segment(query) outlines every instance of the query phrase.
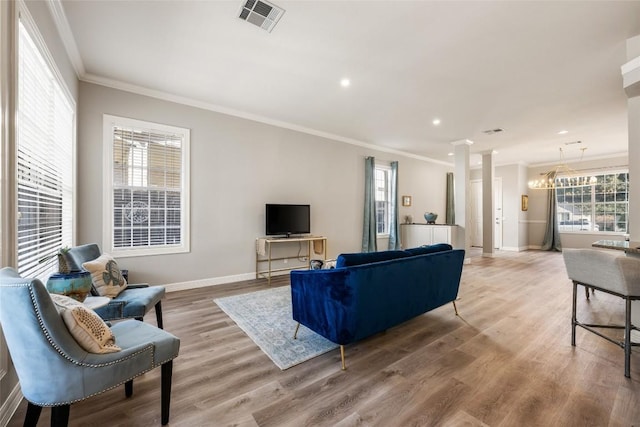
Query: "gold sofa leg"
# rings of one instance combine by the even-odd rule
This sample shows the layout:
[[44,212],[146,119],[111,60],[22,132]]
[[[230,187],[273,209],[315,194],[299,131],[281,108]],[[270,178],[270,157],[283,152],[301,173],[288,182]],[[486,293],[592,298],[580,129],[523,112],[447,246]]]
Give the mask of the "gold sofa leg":
[[300,324],[298,321],[293,337],[295,339],[297,339],[297,335],[300,325]]
[[454,307],[455,315],[458,316],[459,316],[459,315],[455,301],[452,301],[453,307]]
[[340,345],[340,349],[342,365],[342,370],[346,370],[345,358],[344,351],[344,346],[342,345]]

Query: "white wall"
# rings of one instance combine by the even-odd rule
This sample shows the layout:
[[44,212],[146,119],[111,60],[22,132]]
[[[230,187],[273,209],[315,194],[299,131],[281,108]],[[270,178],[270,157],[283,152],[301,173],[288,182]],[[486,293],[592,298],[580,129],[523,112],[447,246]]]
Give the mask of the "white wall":
[[399,195],[412,195],[413,207],[400,207],[400,219],[410,213],[418,220],[425,211],[439,212],[444,221],[446,174],[453,167],[335,141],[269,125],[88,83],[81,83],[79,107],[79,243],[97,242],[102,246],[102,188],[103,184],[102,155],[102,114],[109,114],[177,126],[191,128],[191,253],[118,259],[121,267],[130,269],[131,281],[163,284],[213,278],[230,281],[248,277],[255,269],[255,238],[264,235],[264,203],[311,203],[311,233],[328,237],[329,256],[333,257],[342,252],[360,251],[361,246],[365,156],[372,155],[379,161],[399,160]]

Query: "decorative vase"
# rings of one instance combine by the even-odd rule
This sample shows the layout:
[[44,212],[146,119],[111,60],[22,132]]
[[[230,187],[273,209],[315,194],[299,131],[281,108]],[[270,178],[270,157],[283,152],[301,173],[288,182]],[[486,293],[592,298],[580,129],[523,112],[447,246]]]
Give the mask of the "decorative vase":
[[435,222],[437,218],[438,215],[434,213],[428,212],[424,214],[424,217],[427,222],[427,224],[435,224]]
[[65,295],[83,303],[90,292],[92,283],[91,273],[87,271],[72,271],[74,272],[62,273],[55,273],[51,275],[47,281],[46,286],[47,290],[51,293]]

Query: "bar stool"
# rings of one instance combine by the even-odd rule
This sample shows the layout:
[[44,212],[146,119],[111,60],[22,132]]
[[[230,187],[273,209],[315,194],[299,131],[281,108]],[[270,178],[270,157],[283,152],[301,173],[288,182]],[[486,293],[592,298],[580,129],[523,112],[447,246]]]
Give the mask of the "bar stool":
[[[563,249],[563,255],[566,268],[569,277],[573,282],[572,319],[572,346],[576,346],[576,327],[579,326],[623,348],[625,355],[625,377],[630,378],[630,365],[631,347],[640,345],[640,343],[631,342],[631,330],[640,330],[631,323],[631,301],[640,300],[640,258],[628,257],[624,255],[605,251],[589,249]],[[625,325],[608,325],[583,323],[577,320],[576,309],[577,289],[578,285],[598,290],[625,299]],[[596,328],[624,329],[624,340],[619,342],[599,332]]]

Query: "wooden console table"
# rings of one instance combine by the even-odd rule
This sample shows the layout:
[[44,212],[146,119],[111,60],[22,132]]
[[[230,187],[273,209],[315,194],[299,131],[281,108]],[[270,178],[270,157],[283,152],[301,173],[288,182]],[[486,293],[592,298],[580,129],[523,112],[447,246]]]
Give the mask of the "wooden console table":
[[[327,258],[327,238],[323,236],[305,236],[301,237],[281,237],[277,238],[271,237],[256,238],[256,279],[263,277],[268,279],[268,284],[271,285],[271,278],[273,273],[298,269],[310,268],[310,262],[313,255],[317,255],[316,259],[320,259],[324,262]],[[278,245],[283,246],[284,243],[297,243],[300,245],[306,244],[306,253],[299,252],[295,255],[278,255],[274,256],[272,252],[273,245]],[[282,266],[290,260],[295,260],[299,262],[295,265],[291,266]],[[266,263],[266,268],[260,268]],[[274,266],[274,262],[278,263],[278,266]]]

